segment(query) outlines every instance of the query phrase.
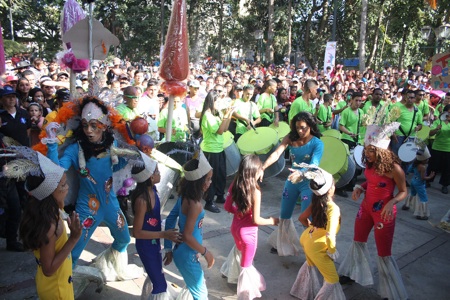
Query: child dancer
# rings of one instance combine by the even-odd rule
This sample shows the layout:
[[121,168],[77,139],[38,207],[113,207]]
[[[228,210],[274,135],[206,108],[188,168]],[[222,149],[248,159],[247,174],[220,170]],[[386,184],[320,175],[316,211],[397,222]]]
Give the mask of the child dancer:
[[[208,299],[208,293],[205,282],[203,271],[199,261],[200,255],[206,259],[208,268],[212,267],[215,261],[213,255],[202,244],[202,228],[204,215],[205,213],[201,201],[205,192],[207,191],[211,183],[212,177],[212,169],[205,156],[200,152],[183,166],[184,176],[181,181],[178,188],[179,196],[177,202],[166,220],[166,230],[175,228],[176,219],[179,217],[179,227],[182,234],[183,243],[176,245],[173,250],[173,259],[187,286],[194,300],[204,300]],[[164,259],[166,265],[170,263],[172,259],[172,245],[170,241],[165,240],[166,255]]]
[[37,264],[37,272],[35,277],[37,292],[40,299],[74,299],[71,252],[81,235],[82,229],[78,214],[74,212],[71,217],[67,219],[71,234],[67,236],[66,228],[63,223],[62,219],[65,213],[63,212],[64,200],[68,192],[68,186],[64,169],[56,165],[44,156],[24,147],[14,147],[14,151],[22,154],[24,158],[14,160],[5,165],[2,175],[11,178],[26,178],[25,188],[31,196],[24,212],[20,225],[20,235],[25,248],[34,250]]
[[402,207],[402,210],[409,210],[410,206],[414,206],[414,214],[418,220],[428,220],[430,214],[429,209],[427,204],[428,200],[426,189],[426,181],[432,179],[436,175],[433,170],[428,177],[426,174],[427,167],[428,165],[428,161],[431,156],[429,151],[427,147],[425,146],[424,150],[420,150],[417,152],[415,161],[410,166],[407,173],[413,173],[414,176],[411,182],[410,191],[409,196]]
[[[134,217],[135,215],[133,226],[134,236],[136,239],[136,248],[150,280],[153,286],[150,297],[145,299],[156,299],[161,300],[170,298],[167,292],[167,285],[162,268],[161,248],[160,241],[161,238],[168,239],[175,242],[181,242],[181,235],[175,230],[161,231],[160,201],[158,195],[155,185],[160,181],[160,173],[157,166],[157,163],[145,154],[141,152],[144,163],[144,167],[134,167],[131,174],[137,183],[137,187],[130,195]],[[144,289],[143,293],[147,292]]]
[[[309,166],[304,174],[298,178],[299,170],[289,176],[289,180],[296,181],[294,177],[298,179],[306,178],[311,179],[309,186],[314,194],[310,205],[299,217],[299,221],[307,228],[300,237],[300,243],[304,250],[306,257],[306,261],[300,269],[290,292],[294,296],[301,299],[323,299],[344,300],[346,299],[339,281],[339,277],[334,262],[338,255],[336,248],[336,235],[340,227],[340,209],[333,201],[335,188],[332,175],[325,171],[315,166]],[[315,267],[319,270],[324,279],[322,287],[319,286],[319,281]],[[312,222],[307,218],[312,217]]]
[[241,253],[241,262],[240,260],[241,271],[239,276],[237,289],[238,299],[252,299],[261,297],[260,291],[265,290],[266,285],[263,277],[252,264],[256,252],[258,237],[258,225],[278,225],[279,218],[270,217],[266,219],[260,216],[261,192],[257,182],[263,175],[262,163],[257,155],[247,155],[241,160],[238,172],[229,189],[224,208],[234,215],[231,227],[231,231],[238,249]]

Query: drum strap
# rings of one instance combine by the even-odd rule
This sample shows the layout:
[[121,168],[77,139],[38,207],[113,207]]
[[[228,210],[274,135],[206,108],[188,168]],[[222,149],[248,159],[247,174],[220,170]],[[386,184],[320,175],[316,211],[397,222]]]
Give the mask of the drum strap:
[[359,108],[358,109],[358,117],[357,130],[356,137],[354,137],[354,141],[357,143],[358,143],[360,128],[360,122],[361,112]]
[[404,141],[405,143],[408,139],[408,138],[410,135],[412,131],[413,125],[415,120],[416,114],[418,110],[417,107],[414,107],[413,119],[412,120],[410,128],[408,134],[406,134],[402,128],[401,129],[401,125],[399,128],[400,132],[406,137]]

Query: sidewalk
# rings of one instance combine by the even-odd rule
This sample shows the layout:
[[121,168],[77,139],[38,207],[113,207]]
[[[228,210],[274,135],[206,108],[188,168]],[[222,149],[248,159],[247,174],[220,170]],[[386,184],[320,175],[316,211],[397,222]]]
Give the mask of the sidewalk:
[[[402,211],[399,203],[393,249],[393,254],[400,268],[410,300],[442,300],[450,298],[450,291],[448,287],[450,276],[450,234],[434,227],[450,207],[450,196],[442,194],[438,183],[433,183],[431,188],[427,189],[431,214],[429,221],[416,220],[411,211]],[[228,284],[219,271],[230,250],[234,244],[229,228],[233,216],[223,211],[217,215],[207,212],[204,224],[204,244],[214,255],[216,262],[210,270],[204,270],[210,299],[236,299],[236,285]],[[259,240],[254,265],[265,276],[267,287],[261,299],[294,299],[289,292],[299,269],[305,260],[304,255],[297,257],[279,257],[275,254],[271,254],[267,239],[275,227],[261,226],[259,232]],[[37,267],[32,253],[15,253],[5,251],[5,240],[0,240],[0,299],[35,299],[34,274]],[[137,279],[123,282],[108,282],[100,294],[95,293],[95,285],[91,284],[80,299],[140,299],[141,290],[145,276]],[[349,197],[345,199],[337,196],[335,200],[341,210],[342,223],[337,239],[337,247],[341,257],[336,261],[337,267],[343,259],[352,241],[354,220],[361,200],[354,202]],[[288,171],[286,169],[276,177],[265,180],[261,186],[263,197],[262,216],[278,216],[282,188]],[[99,226],[78,262],[82,265],[88,265],[92,259],[112,243],[108,228],[104,226]],[[363,287],[357,284],[343,286],[347,299],[362,299],[367,300],[380,299],[376,292],[376,286]],[[166,269],[166,280],[181,286],[185,286],[173,263]],[[367,244],[372,258],[372,265],[377,283],[376,262],[376,249],[372,233]],[[129,262],[142,266],[132,239],[128,248]],[[176,200],[171,199],[166,206],[162,215],[167,215]],[[299,216],[299,207],[297,206],[293,215],[294,221]],[[297,229],[300,234],[302,229],[296,220]],[[206,262],[202,261],[204,267]]]

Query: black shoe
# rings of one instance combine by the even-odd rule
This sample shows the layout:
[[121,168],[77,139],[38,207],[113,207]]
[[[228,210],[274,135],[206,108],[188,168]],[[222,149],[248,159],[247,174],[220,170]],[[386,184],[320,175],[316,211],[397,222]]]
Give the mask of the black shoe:
[[404,210],[409,210],[409,207],[405,205],[403,205],[401,209]]
[[448,194],[448,187],[446,186],[442,186],[441,191],[443,194]]
[[356,282],[350,278],[351,277],[343,276],[339,276],[339,282],[341,285],[350,284],[354,282]]
[[217,196],[217,197],[215,202],[219,204],[221,204],[225,203],[225,198],[222,196]]
[[270,253],[274,254],[278,254],[277,249],[273,247],[270,249]]
[[421,220],[428,220],[428,217],[426,216],[416,216],[416,219]]
[[7,243],[7,247],[5,248],[9,251],[16,252],[24,252],[24,248],[21,242],[16,241],[14,242]]
[[342,197],[347,198],[348,196],[348,194],[345,190],[339,189],[340,190],[336,190],[335,194],[336,194]]
[[220,209],[213,203],[207,203],[206,205],[205,203],[204,209],[205,209],[213,213],[220,213]]

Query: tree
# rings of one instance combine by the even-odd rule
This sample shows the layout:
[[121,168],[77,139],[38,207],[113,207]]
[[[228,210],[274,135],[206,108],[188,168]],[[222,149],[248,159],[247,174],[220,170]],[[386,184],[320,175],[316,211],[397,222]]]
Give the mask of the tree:
[[360,30],[359,45],[359,69],[362,74],[365,70],[365,48],[366,44],[365,42],[366,36],[367,16],[367,0],[362,0],[361,21]]

